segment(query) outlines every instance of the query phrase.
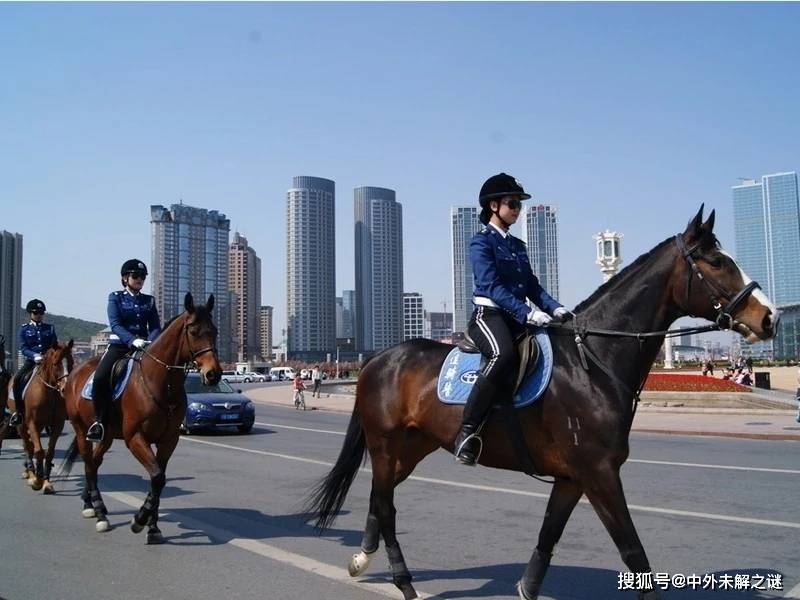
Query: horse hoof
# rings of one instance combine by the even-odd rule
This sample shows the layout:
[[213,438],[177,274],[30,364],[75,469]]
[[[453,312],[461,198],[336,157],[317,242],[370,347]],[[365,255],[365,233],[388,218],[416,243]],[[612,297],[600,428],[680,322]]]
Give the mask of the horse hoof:
[[351,577],[357,577],[363,574],[367,569],[371,560],[371,556],[366,553],[363,550],[358,553],[354,554],[348,564],[348,572]]
[[47,495],[51,495],[56,493],[54,487],[51,482],[47,481],[42,488],[43,494]]
[[147,537],[146,541],[147,545],[154,545],[163,544],[165,540],[161,532],[160,531],[150,532],[147,533]]
[[82,513],[81,513],[83,518],[94,518],[96,515],[95,511],[93,508],[89,507],[90,508],[86,508],[82,509]]
[[32,480],[29,480],[29,484],[34,491],[38,491],[42,489],[43,485],[43,481],[37,478],[33,478]]
[[95,526],[96,532],[101,533],[109,531],[111,528],[109,521],[105,519],[101,520],[98,520]]
[[523,589],[521,580],[520,582],[517,582],[517,589],[519,597],[519,600],[537,600],[538,596],[538,592],[532,596],[528,596]]
[[131,531],[136,534],[140,533],[144,528],[144,525],[142,525],[138,524],[135,518],[135,517],[131,519],[130,527]]

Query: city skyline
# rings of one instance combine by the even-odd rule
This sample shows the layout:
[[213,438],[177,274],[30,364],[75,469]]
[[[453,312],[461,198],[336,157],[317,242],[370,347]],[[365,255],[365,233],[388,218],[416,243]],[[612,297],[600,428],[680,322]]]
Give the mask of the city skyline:
[[526,243],[530,265],[540,284],[554,298],[558,300],[560,296],[559,275],[557,209],[550,205],[524,203],[520,219],[522,223],[522,240]]
[[20,315],[23,302],[21,294],[22,282],[23,235],[0,229],[0,333],[5,339],[6,364],[0,366],[4,367],[17,368],[17,339],[21,321]]
[[[276,335],[286,322],[283,202],[287,180],[296,173],[326,174],[344,191],[375,181],[396,190],[404,208],[404,287],[422,292],[431,308],[452,301],[447,221],[451,204],[477,204],[477,190],[487,177],[502,170],[516,176],[535,198],[559,206],[560,300],[570,308],[591,294],[600,282],[591,259],[594,233],[608,228],[625,232],[626,264],[682,228],[702,202],[717,210],[717,235],[728,250],[733,250],[733,213],[729,190],[737,178],[795,169],[799,123],[780,117],[794,112],[799,82],[787,77],[800,50],[794,28],[800,7],[788,4],[747,5],[392,4],[363,7],[344,5],[94,5],[84,6],[7,4],[0,7],[0,61],[15,84],[6,91],[1,119],[6,143],[0,150],[4,175],[3,228],[25,235],[23,298],[42,297],[52,312],[104,322],[107,293],[118,285],[118,265],[127,258],[149,254],[150,232],[145,218],[150,204],[186,203],[217,208],[232,219],[232,229],[244,230],[263,259],[262,301],[275,306]],[[343,201],[336,208],[336,292],[354,287],[351,207]],[[525,43],[514,47],[493,43],[485,36],[486,24],[500,20]],[[518,75],[513,99],[489,83],[500,66]],[[420,50],[397,51],[412,29]],[[747,22],[749,45],[741,46],[741,25]],[[55,268],[52,248],[69,268]],[[758,87],[742,73],[759,73]],[[364,86],[364,73],[380,74]]]

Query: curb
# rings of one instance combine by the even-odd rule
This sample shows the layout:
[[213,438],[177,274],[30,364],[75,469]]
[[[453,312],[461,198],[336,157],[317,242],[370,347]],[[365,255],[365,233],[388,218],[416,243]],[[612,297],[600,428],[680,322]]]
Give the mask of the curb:
[[630,432],[641,433],[709,437],[724,437],[746,439],[776,441],[800,441],[800,433],[795,434],[791,433],[758,433],[736,432],[719,432],[701,431],[679,430],[641,428],[633,428]]

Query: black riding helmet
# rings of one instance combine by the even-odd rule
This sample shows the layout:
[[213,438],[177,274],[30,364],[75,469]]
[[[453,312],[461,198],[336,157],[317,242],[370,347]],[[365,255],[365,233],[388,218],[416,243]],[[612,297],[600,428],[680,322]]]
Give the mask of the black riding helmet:
[[45,303],[38,299],[32,299],[27,303],[26,308],[26,312],[29,313],[36,311],[46,312],[46,308]]
[[479,195],[479,203],[482,208],[479,219],[484,225],[488,224],[491,217],[492,211],[490,207],[490,201],[511,195],[519,196],[521,200],[526,200],[531,198],[515,178],[505,173],[501,173],[488,178],[481,188]]
[[121,271],[121,276],[125,276],[132,273],[140,273],[146,276],[148,273],[146,265],[141,261],[137,259],[129,259],[122,264]]

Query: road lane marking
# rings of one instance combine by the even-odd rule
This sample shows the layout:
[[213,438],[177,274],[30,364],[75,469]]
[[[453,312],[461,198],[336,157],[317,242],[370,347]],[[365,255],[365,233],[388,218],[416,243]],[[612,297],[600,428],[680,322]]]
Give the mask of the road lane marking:
[[[747,471],[771,473],[800,475],[800,470],[752,467],[728,465],[721,465],[698,463],[690,463],[667,461],[636,459],[627,459],[627,463],[651,464],[655,465],[688,467],[727,470]],[[260,426],[273,428],[322,433],[345,436],[346,432],[340,431],[300,427],[270,423],[256,422],[255,424]]]
[[[628,504],[630,510],[656,514],[683,517],[689,517],[715,521],[732,522],[745,524],[773,526],[794,529],[800,529],[800,523],[772,520],[741,517],[711,513],[654,507],[640,505]],[[549,499],[549,494],[516,489],[460,482],[412,475],[407,479],[421,482],[453,487],[545,499]],[[183,438],[190,442],[243,452],[332,467],[334,463],[302,457],[240,447],[228,444],[193,438]],[[369,473],[371,469],[363,468],[359,470]],[[582,499],[581,504],[589,504],[588,500]]]
[[784,596],[785,598],[794,599],[800,599],[800,584],[799,584],[794,587]]
[[[174,519],[170,522],[182,524],[204,533],[210,538],[214,538],[218,541],[298,569],[356,588],[391,598],[402,599],[404,595],[391,583],[372,582],[368,583],[350,577],[343,566],[335,566],[254,539],[237,537],[234,533],[196,518],[183,515],[180,508],[158,514]],[[104,491],[104,495],[136,509],[140,507],[143,501],[127,493],[110,491]],[[430,600],[444,600],[438,596],[422,593],[417,590],[421,597]]]

